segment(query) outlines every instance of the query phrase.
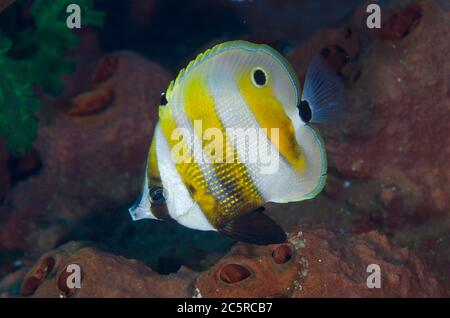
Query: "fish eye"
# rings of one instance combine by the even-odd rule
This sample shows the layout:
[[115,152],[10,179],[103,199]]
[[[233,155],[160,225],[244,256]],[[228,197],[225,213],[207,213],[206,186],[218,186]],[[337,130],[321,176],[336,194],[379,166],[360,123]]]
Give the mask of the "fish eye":
[[154,187],[150,189],[149,194],[151,203],[156,204],[158,204],[165,203],[167,199],[167,193],[165,189],[161,187]]
[[303,122],[307,123],[311,121],[312,117],[312,112],[311,108],[309,104],[306,100],[303,100],[298,106],[299,115]]
[[252,72],[252,81],[255,86],[260,88],[267,84],[267,75],[265,71],[261,68],[257,67],[259,68],[255,68]]
[[164,93],[161,93],[161,98],[160,105],[165,106],[168,102],[166,97],[166,93],[162,92]]

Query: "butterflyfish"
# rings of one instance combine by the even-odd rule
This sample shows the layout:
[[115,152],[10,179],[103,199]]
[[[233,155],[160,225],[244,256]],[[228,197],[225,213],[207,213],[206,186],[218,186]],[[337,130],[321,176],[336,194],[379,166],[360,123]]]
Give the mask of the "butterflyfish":
[[345,100],[342,81],[320,56],[315,58],[309,66],[302,91],[293,68],[281,54],[269,46],[242,41],[230,41],[215,46],[200,54],[184,68],[170,84],[160,100],[158,121],[155,126],[148,155],[141,195],[129,211],[133,220],[147,219],[170,220],[192,229],[204,231],[218,231],[236,240],[261,245],[285,242],[286,232],[264,212],[266,202],[285,203],[313,199],[325,186],[327,171],[327,161],[324,143],[315,124],[329,122],[341,116]]

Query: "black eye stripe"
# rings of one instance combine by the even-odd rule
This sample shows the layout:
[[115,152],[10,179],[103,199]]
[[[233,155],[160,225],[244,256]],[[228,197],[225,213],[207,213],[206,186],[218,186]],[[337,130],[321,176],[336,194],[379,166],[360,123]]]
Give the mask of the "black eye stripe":
[[255,69],[253,73],[253,79],[255,83],[259,86],[261,86],[265,85],[267,81],[267,77],[264,71],[260,69]]

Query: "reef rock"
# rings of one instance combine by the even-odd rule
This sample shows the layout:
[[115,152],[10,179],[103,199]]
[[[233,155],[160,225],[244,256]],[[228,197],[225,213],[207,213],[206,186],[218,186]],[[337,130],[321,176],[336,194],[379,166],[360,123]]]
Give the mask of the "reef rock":
[[[194,293],[194,284],[196,273],[184,268],[177,273],[163,276],[156,273],[137,260],[132,260],[97,250],[82,243],[70,242],[55,250],[45,253],[29,271],[25,276],[21,291],[22,296],[31,297],[73,297],[77,298],[86,297],[189,297]],[[75,264],[79,266],[81,275],[81,288],[76,288],[67,283],[71,279],[67,269],[70,264]]]
[[[450,30],[449,13],[443,11],[431,1],[424,1],[416,5],[400,9],[398,15],[404,14],[411,19],[410,23],[417,26],[398,41],[387,41],[382,39],[376,42],[370,57],[365,62],[359,78],[360,85],[368,86],[370,111],[369,124],[373,129],[373,135],[360,136],[357,129],[349,130],[348,137],[343,141],[329,143],[329,154],[334,165],[343,175],[357,175],[361,171],[379,180],[383,184],[391,184],[397,186],[405,201],[409,198],[413,201],[397,208],[394,214],[403,214],[403,223],[422,224],[434,216],[447,215],[450,207],[450,171],[443,169],[450,153],[450,140],[447,133],[450,131],[448,74],[450,74],[450,64],[446,58],[450,52],[446,37]],[[416,16],[409,15],[410,10],[415,10]],[[354,95],[361,94],[354,91]]]
[[[289,243],[262,247],[248,245],[239,243],[223,258],[214,266],[200,275],[197,281],[197,297],[208,297],[410,297],[443,296],[448,295],[448,291],[437,278],[433,277],[421,261],[406,248],[399,248],[389,242],[386,237],[375,231],[353,237],[348,234],[339,234],[329,230],[317,229],[290,234]],[[367,279],[371,273],[366,272],[369,264],[377,264],[381,270],[381,288],[368,288]]]
[[293,245],[287,244],[260,246],[254,246],[246,244],[238,244],[223,258],[210,269],[200,275],[197,284],[198,296],[207,297],[285,297],[290,294],[290,290],[302,269],[302,264],[296,250]]
[[[138,261],[129,259],[98,250],[88,242],[70,242],[53,251],[43,254],[32,268],[28,270],[22,283],[21,295],[25,297],[283,297],[446,297],[450,295],[444,281],[434,274],[426,264],[407,248],[400,248],[378,232],[374,231],[357,235],[329,230],[309,228],[291,233],[286,243],[263,246],[258,246],[241,243],[236,244],[230,252],[209,269],[200,274],[183,267],[176,273],[168,275],[159,275]],[[81,289],[69,288],[67,283],[69,275],[66,270],[70,264],[77,264],[81,270]],[[380,288],[369,288],[367,282],[373,271],[368,271],[368,267],[374,264],[380,267]],[[7,284],[13,278],[9,278],[7,282],[0,282],[0,286]]]
[[[340,67],[348,86],[348,117],[342,134],[327,134],[327,147],[331,163],[342,175],[353,178],[375,178],[383,184],[396,184],[405,197],[414,197],[412,207],[410,222],[423,223],[429,215],[447,214],[450,207],[450,172],[443,168],[450,153],[450,140],[447,135],[450,130],[448,74],[450,74],[450,64],[446,57],[450,52],[446,35],[450,32],[450,13],[443,11],[434,1],[421,1],[415,4],[395,9],[379,33],[372,33],[372,42],[363,44],[361,35],[367,36],[367,30],[354,20],[349,26],[333,30],[323,30],[307,43],[296,48],[290,58],[300,77],[304,76],[309,59],[314,54],[337,46],[337,51],[329,53],[335,60],[340,51],[352,62]],[[400,32],[403,36],[395,37]],[[358,15],[353,19],[358,20]]]
[[[303,282],[302,288],[298,288],[293,292],[293,297],[441,297],[448,296],[448,291],[444,284],[424,264],[418,257],[407,248],[400,248],[393,244],[383,235],[375,231],[362,234],[353,237],[343,234],[339,234],[321,229],[303,233],[306,244],[304,255],[308,265],[307,274]],[[380,280],[381,284],[380,288],[368,288],[367,279],[372,272],[368,266],[372,264],[378,265],[381,270]]]
[[[79,70],[70,81],[77,81],[66,86],[68,91],[62,98],[54,99],[43,97],[44,105],[39,115],[40,121],[39,134],[35,147],[42,160],[42,169],[40,173],[17,184],[9,193],[5,200],[7,204],[0,208],[3,220],[0,226],[0,248],[15,250],[44,252],[58,245],[65,236],[72,231],[75,225],[80,230],[80,220],[102,213],[106,219],[109,213],[126,202],[132,202],[139,189],[153,127],[156,117],[155,112],[160,99],[160,94],[169,82],[170,76],[163,68],[137,54],[129,52],[115,52],[102,58],[91,75],[83,69],[91,70],[93,65],[80,63]],[[92,87],[74,97],[75,87],[81,88],[85,86]]]
[[216,4],[227,8],[231,8],[251,33],[257,36],[261,36],[268,40],[274,40],[286,42],[297,42],[305,39],[315,31],[324,25],[336,23],[351,12],[353,7],[364,2],[363,0],[346,0],[344,4],[338,1],[330,0],[323,0],[318,3],[316,1],[304,0],[289,1],[283,0],[234,1],[226,0],[218,0]]
[[408,1],[400,7],[394,3],[389,7],[383,8],[383,22],[381,30],[369,30],[365,24],[366,14],[362,6],[348,23],[336,28],[320,31],[305,43],[296,46],[289,58],[300,78],[304,77],[308,63],[313,55],[320,52],[344,77],[348,92],[346,118],[339,128],[320,127],[324,133],[330,167],[330,174],[336,187],[328,184],[325,193],[341,204],[341,209],[353,211],[355,216],[353,231],[360,232],[380,228],[403,244],[413,245],[432,258],[440,258],[442,273],[449,281],[448,263],[450,213],[450,170],[445,168],[450,153],[449,86],[450,63],[447,57],[450,53],[448,38],[450,30],[450,12],[436,1]]

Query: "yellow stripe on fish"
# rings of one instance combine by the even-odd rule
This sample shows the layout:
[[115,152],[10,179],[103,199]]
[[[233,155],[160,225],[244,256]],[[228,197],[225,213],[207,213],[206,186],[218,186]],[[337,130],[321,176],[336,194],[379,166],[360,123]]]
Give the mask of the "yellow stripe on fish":
[[[308,73],[304,92],[305,98],[301,99],[301,89],[292,67],[282,55],[268,46],[242,41],[233,41],[220,44],[200,54],[183,69],[169,85],[161,101],[159,119],[148,155],[147,170],[141,196],[129,210],[133,220],[149,218],[171,218],[183,226],[204,231],[217,230],[237,240],[257,244],[282,243],[287,235],[275,222],[261,212],[261,207],[268,202],[284,203],[314,198],[325,185],[327,166],[325,147],[318,131],[310,122],[318,122],[333,115],[334,88],[340,87],[338,81],[332,78],[323,63],[315,63]],[[160,196],[162,189],[168,195]]]
[[[153,191],[163,191],[163,186],[162,181],[160,175],[159,167],[157,157],[157,153],[156,138],[154,138],[151,144],[148,157],[147,170],[147,181],[148,179],[147,186],[150,197],[150,193],[156,193]],[[169,213],[164,199],[162,202],[156,201],[151,201],[152,207],[152,211],[154,216],[158,219],[165,220],[170,219]],[[159,194],[163,196],[163,193]],[[163,197],[158,197],[161,199]]]
[[[294,128],[290,119],[278,99],[274,96],[270,82],[262,87],[255,87],[248,73],[242,73],[237,80],[239,90],[249,108],[262,128],[266,128],[265,131],[268,137],[280,153],[289,163],[297,171],[301,173],[305,171],[306,167],[305,159],[301,152],[301,149],[296,140]],[[272,138],[271,128],[279,128],[278,138]],[[270,81],[270,77],[266,80]]]
[[156,150],[156,140],[157,139],[153,138],[151,144],[148,157],[148,167],[147,172],[150,185],[151,184],[161,184],[158,165]]
[[[167,107],[161,107],[159,112],[161,129],[171,150],[178,144],[185,153],[183,154],[188,156],[184,162],[175,162],[176,169],[192,197],[199,205],[206,216],[212,223],[216,223],[216,215],[214,212],[217,208],[216,200],[209,190],[208,183],[202,173],[200,166],[195,162],[193,154],[189,151],[189,147],[183,139],[179,140],[173,138],[173,134],[177,130],[177,126],[172,114],[171,108]],[[165,160],[173,160],[170,158],[165,158]]]
[[[228,218],[240,213],[256,208],[263,203],[263,199],[247,170],[246,165],[240,162],[236,151],[227,136],[226,131],[221,121],[216,112],[214,100],[209,91],[204,79],[198,75],[194,75],[187,80],[185,85],[183,98],[184,110],[191,123],[196,130],[195,133],[201,138],[207,129],[218,129],[222,138],[218,140],[207,141],[203,140],[202,145],[203,154],[211,163],[215,172],[216,182],[210,185],[210,190],[216,198],[221,208],[218,212],[220,218]],[[206,150],[212,148],[218,150],[213,154]],[[196,119],[201,121],[201,126],[195,124]],[[209,147],[216,142],[217,146]]]

